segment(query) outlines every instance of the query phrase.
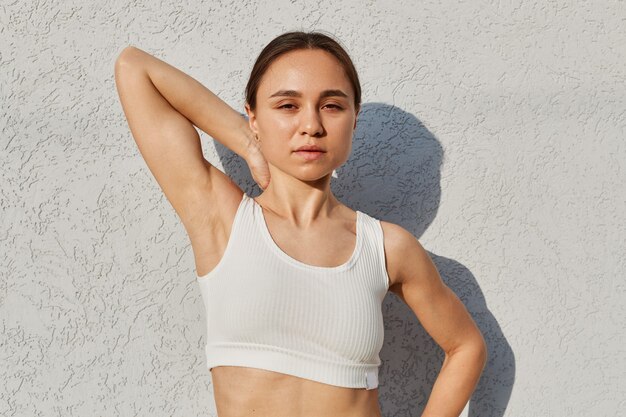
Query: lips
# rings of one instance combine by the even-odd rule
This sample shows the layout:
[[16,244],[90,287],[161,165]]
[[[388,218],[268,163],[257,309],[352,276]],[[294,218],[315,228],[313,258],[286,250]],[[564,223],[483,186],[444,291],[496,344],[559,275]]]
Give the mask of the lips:
[[323,149],[315,145],[306,145],[298,148],[295,152],[305,151],[312,152],[325,152]]
[[295,155],[297,155],[305,160],[310,161],[316,160],[323,157],[325,153],[324,151],[306,150],[299,150],[294,152]]

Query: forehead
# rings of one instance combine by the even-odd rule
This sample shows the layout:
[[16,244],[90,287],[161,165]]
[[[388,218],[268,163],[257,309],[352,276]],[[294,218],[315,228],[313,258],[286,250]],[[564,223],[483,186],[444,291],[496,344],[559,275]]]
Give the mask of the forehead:
[[298,50],[289,52],[278,57],[269,67],[263,76],[259,88],[259,95],[264,98],[269,98],[275,91],[288,89],[301,91],[304,95],[315,94],[319,91],[327,89],[342,89],[348,94],[352,93],[351,85],[343,67],[333,55],[323,50],[316,49],[312,50]]

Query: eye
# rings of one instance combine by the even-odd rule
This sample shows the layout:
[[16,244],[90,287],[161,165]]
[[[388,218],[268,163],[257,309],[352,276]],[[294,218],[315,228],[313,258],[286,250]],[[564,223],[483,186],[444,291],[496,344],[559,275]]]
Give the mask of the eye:
[[[327,104],[323,107],[329,107],[335,110],[341,110],[344,108],[336,104],[331,103]],[[295,106],[292,104],[284,104],[277,107],[280,109],[286,109],[288,110],[295,109]]]

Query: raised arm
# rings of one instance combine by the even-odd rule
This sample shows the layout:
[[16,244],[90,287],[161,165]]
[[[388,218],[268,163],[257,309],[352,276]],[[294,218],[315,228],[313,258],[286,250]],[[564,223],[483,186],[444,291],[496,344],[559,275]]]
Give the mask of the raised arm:
[[194,126],[198,127],[225,146],[246,159],[254,143],[248,121],[195,79],[161,60],[135,47],[129,46],[122,51],[115,62],[115,80],[121,103],[132,134],[145,161],[162,190],[183,222],[188,232],[199,229],[192,227],[200,224],[215,223],[217,216],[217,204],[229,198],[237,202],[241,197],[242,190],[219,170],[211,165],[203,156],[199,135]]

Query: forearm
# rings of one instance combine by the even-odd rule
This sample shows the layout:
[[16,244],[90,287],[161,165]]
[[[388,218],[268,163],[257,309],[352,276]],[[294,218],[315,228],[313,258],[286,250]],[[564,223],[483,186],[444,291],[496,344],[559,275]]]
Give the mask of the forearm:
[[155,87],[167,102],[193,124],[231,150],[246,159],[249,150],[254,147],[253,134],[246,120],[241,115],[202,84],[187,74],[138,48],[130,46],[123,50],[119,56],[117,65],[130,66],[134,69],[145,71]]
[[430,396],[423,413],[421,417],[458,417],[469,400],[478,382],[486,361],[486,350],[477,348],[460,350],[446,356],[439,374],[433,386]]

